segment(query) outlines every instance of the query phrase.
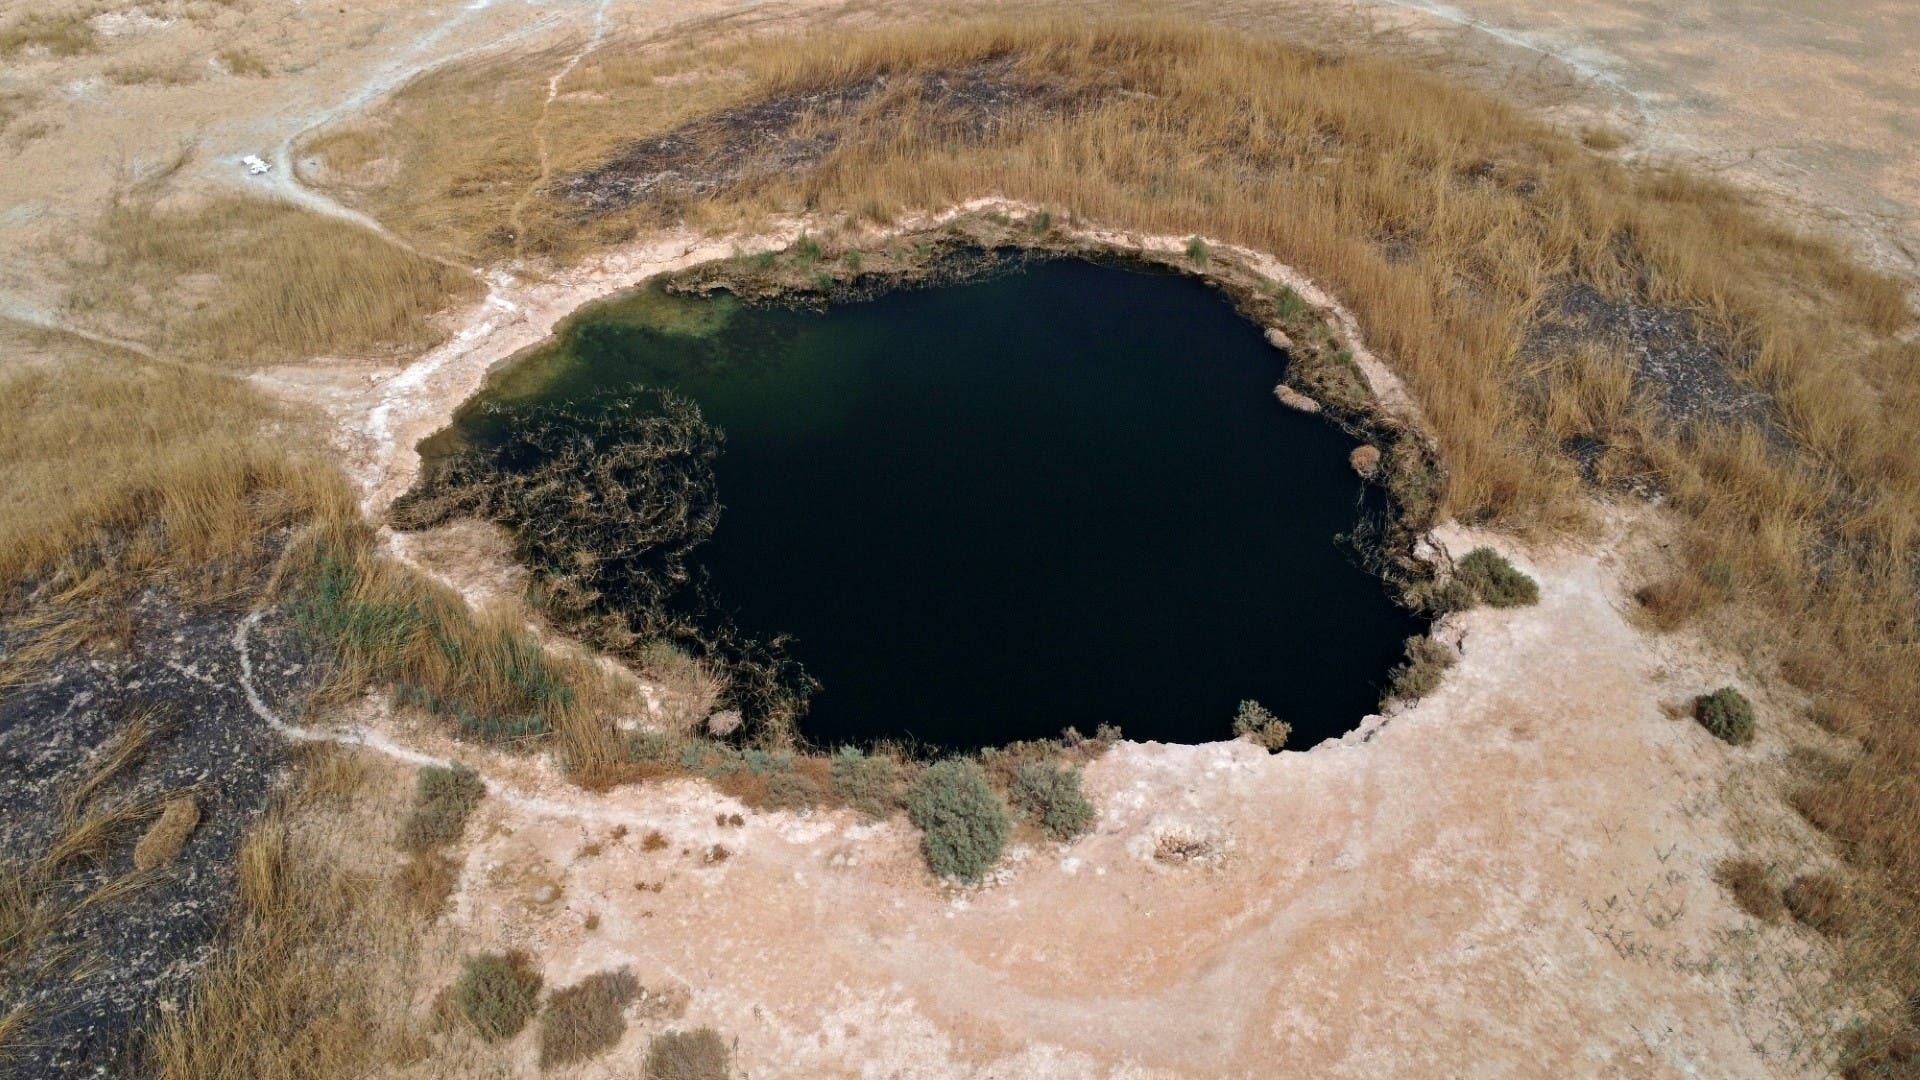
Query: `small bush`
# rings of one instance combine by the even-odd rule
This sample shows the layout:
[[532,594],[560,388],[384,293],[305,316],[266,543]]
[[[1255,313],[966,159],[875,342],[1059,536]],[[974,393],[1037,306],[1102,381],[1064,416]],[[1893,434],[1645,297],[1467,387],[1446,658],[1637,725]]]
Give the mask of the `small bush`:
[[1036,763],[1021,766],[1016,773],[1010,792],[1012,804],[1057,841],[1070,841],[1089,830],[1095,818],[1094,808],[1082,792],[1082,774],[1076,769],[1063,769]]
[[730,1074],[730,1050],[720,1034],[709,1026],[689,1031],[669,1031],[656,1036],[649,1045],[646,1062],[647,1080],[725,1080]]
[[818,241],[808,234],[803,233],[791,247],[791,251],[796,260],[802,264],[809,266],[819,261],[823,256],[823,251]]
[[771,774],[766,781],[764,803],[769,808],[794,810],[807,808],[818,804],[823,794],[814,779],[805,773],[794,771],[784,771]]
[[977,882],[1001,855],[1010,828],[1005,806],[987,783],[977,763],[966,759],[947,759],[928,767],[908,792],[909,820],[923,832],[922,847],[929,866],[937,875],[969,883]]
[[463,834],[467,821],[486,792],[485,784],[472,769],[456,764],[449,768],[427,766],[418,770],[413,808],[402,827],[399,843],[402,848],[411,851],[422,851],[458,842]]
[[1197,265],[1204,265],[1209,261],[1210,251],[1204,239],[1196,235],[1190,238],[1186,250],[1187,257]]
[[1732,745],[1745,745],[1751,741],[1754,725],[1754,714],[1750,703],[1736,688],[1724,687],[1709,694],[1696,697],[1693,707],[1694,716],[1699,723],[1719,739]]
[[1779,891],[1770,884],[1768,867],[1754,860],[1737,858],[1722,861],[1715,870],[1714,879],[1725,888],[1741,909],[1756,918],[1766,922],[1776,922],[1783,912],[1783,902]]
[[627,1025],[622,1009],[640,994],[640,984],[629,971],[621,969],[596,973],[571,986],[553,992],[541,1017],[539,1032],[539,1061],[542,1069],[586,1060],[612,1049],[624,1034]]
[[1430,694],[1440,686],[1446,671],[1458,661],[1452,649],[1430,637],[1409,637],[1406,642],[1407,660],[1393,669],[1389,693],[1389,697],[1405,700],[1417,700]]
[[1784,891],[1782,899],[1786,908],[1796,920],[1829,937],[1843,936],[1851,930],[1858,917],[1852,898],[1844,886],[1828,875],[1803,875],[1792,882]]
[[886,817],[900,802],[900,770],[893,758],[882,755],[869,755],[854,747],[846,747],[835,753],[831,762],[830,780],[833,792],[851,807],[873,818]]
[[1290,724],[1280,719],[1255,700],[1242,700],[1232,726],[1236,737],[1252,742],[1272,752],[1284,750],[1291,734]]
[[503,954],[482,954],[468,957],[459,980],[453,988],[451,1003],[484,1040],[494,1042],[510,1038],[522,1030],[534,1014],[543,980],[527,954],[518,950]]
[[1460,560],[1456,568],[1456,577],[1480,602],[1496,608],[1507,608],[1532,605],[1538,602],[1539,592],[1537,583],[1512,565],[1510,561],[1491,548],[1479,547]]

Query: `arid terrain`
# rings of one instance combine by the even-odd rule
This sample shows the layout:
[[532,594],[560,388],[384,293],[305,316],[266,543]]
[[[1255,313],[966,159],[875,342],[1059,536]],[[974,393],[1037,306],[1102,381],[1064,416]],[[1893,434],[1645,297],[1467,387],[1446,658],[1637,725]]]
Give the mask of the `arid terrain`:
[[[275,615],[266,585],[208,589],[217,611],[150,666],[206,693],[223,726],[250,718],[301,748],[266,819],[258,790],[191,787],[216,819],[181,856],[217,867],[184,894],[262,896],[234,836],[270,818],[290,858],[347,868],[305,875],[365,910],[329,916],[328,932],[358,934],[340,964],[371,988],[330,1034],[312,1017],[246,1021],[300,1027],[303,1058],[274,1075],[653,1076],[649,1049],[662,1032],[708,1027],[722,1034],[736,1075],[753,1077],[1828,1076],[1867,1018],[1896,995],[1851,948],[1801,918],[1755,918],[1718,878],[1735,857],[1762,865],[1773,884],[1848,872],[1847,849],[1792,805],[1798,770],[1859,752],[1861,730],[1810,719],[1818,704],[1736,606],[1666,627],[1645,596],[1694,550],[1674,502],[1623,485],[1588,491],[1577,527],[1439,523],[1426,542],[1452,558],[1489,545],[1539,582],[1538,605],[1447,613],[1433,634],[1459,655],[1440,687],[1310,751],[1270,754],[1250,743],[1111,745],[1083,766],[1095,824],[1070,845],[1025,829],[982,885],[963,887],[930,876],[903,815],[875,820],[841,804],[777,810],[693,776],[583,787],[553,753],[464,741],[373,677],[351,692],[307,696]],[[911,14],[859,5],[608,0],[302,3],[161,0],[145,5],[74,5],[87,45],[35,39],[6,53],[0,77],[0,363],[12,374],[141,363],[244,384],[272,445],[314,452],[346,478],[334,512],[374,522],[365,544],[608,680],[618,701],[658,702],[645,674],[599,659],[526,604],[508,540],[480,524],[398,533],[378,523],[418,476],[414,443],[442,427],[499,362],[539,342],[582,303],[665,272],[788,246],[832,223],[803,209],[742,219],[656,222],[576,260],[526,252],[520,200],[502,251],[472,258],[470,223],[422,211],[386,221],[388,157],[342,181],[341,154],[298,151],[371,115],[393,139],[392,93],[441,65],[505,55],[540,65],[527,123],[548,181],[553,107],[602,92],[568,89],[607,43],[731,42],[816,29],[858,31]],[[1516,103],[1622,163],[1679,165],[1757,194],[1758,205],[1912,289],[1920,274],[1920,22],[1895,1],[1776,5],[1370,1],[1181,7],[1226,26],[1416,63]],[[108,277],[121,256],[95,223],[161,175],[160,210],[226,194],[269,197],[386,240],[430,273],[455,268],[475,281],[411,339],[374,348],[263,347],[241,361],[178,347],[220,279]],[[624,967],[642,988],[599,1053],[550,1062],[531,1033],[491,1042],[451,1021],[445,994],[471,953],[525,950],[551,990]],[[1297,268],[1309,260],[1215,239],[1211,249],[1307,300],[1358,365],[1381,413],[1417,432],[1448,424],[1357,299]],[[391,882],[432,861],[394,845],[421,765],[474,767],[488,790],[453,841],[424,917]],[[105,731],[115,689],[86,691],[69,667],[59,681],[0,681],[0,734],[14,763],[71,714]],[[850,247],[980,214],[1034,216],[1037,203],[981,192],[835,234]],[[203,942],[156,986],[145,1030],[189,1014],[202,967],[245,991],[249,970]],[[1725,685],[1751,697],[1760,719],[1751,744],[1729,747],[1692,719],[1693,698]],[[1059,228],[1073,243],[1177,256],[1188,233],[1093,219]],[[30,804],[51,820],[59,786],[99,768],[83,749],[38,773]],[[246,1075],[218,1062],[169,1043],[161,1075]],[[62,648],[131,648],[132,632],[77,632]],[[0,12],[0,28],[60,16],[59,2]],[[175,781],[128,773],[142,807]],[[298,260],[264,231],[251,260]],[[14,476],[42,479],[55,457],[35,450]],[[298,515],[287,511],[261,564],[285,548]],[[43,1019],[10,998],[7,1024]],[[677,73],[649,83],[671,102]],[[51,842],[25,828],[9,844]]]

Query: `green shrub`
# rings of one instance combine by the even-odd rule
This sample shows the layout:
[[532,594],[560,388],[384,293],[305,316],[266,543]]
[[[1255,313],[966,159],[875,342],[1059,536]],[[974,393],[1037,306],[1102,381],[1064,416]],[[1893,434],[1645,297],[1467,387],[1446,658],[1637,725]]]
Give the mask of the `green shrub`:
[[1754,725],[1754,713],[1750,702],[1734,687],[1724,687],[1709,694],[1696,697],[1693,707],[1695,719],[1715,736],[1732,745],[1745,745],[1751,741]]
[[483,954],[467,957],[461,975],[452,990],[451,1003],[484,1040],[494,1042],[510,1038],[523,1029],[535,1011],[543,980],[527,954],[518,950],[503,954]]
[[1087,831],[1095,819],[1094,808],[1082,792],[1082,774],[1076,769],[1063,769],[1037,763],[1020,766],[1009,790],[1013,805],[1056,840],[1070,841]]
[[1430,694],[1439,687],[1446,673],[1458,660],[1451,648],[1429,637],[1410,637],[1406,641],[1407,660],[1393,669],[1389,697],[1405,700],[1417,700]]
[[930,868],[938,875],[969,883],[977,882],[1001,855],[1010,828],[1005,806],[987,783],[978,765],[967,759],[946,759],[927,768],[909,790],[907,802],[910,821],[923,831],[922,848]]
[[770,774],[766,784],[765,805],[770,808],[796,810],[818,805],[823,794],[814,779],[807,774],[795,771],[783,771]]
[[486,785],[473,770],[456,763],[452,767],[426,766],[418,771],[414,801],[410,812],[403,824],[398,842],[403,849],[419,852],[459,842],[470,816],[486,792]]
[[1197,265],[1205,265],[1208,261],[1210,253],[1207,243],[1200,237],[1196,235],[1190,238],[1186,251],[1188,258]]
[[541,1017],[539,1032],[539,1061],[542,1069],[582,1061],[601,1054],[617,1045],[627,1026],[622,1010],[626,1004],[639,996],[641,986],[629,971],[621,969],[596,973],[552,994]]
[[669,1031],[656,1036],[649,1045],[646,1062],[647,1080],[725,1080],[729,1076],[730,1052],[726,1043],[717,1031],[708,1026],[689,1031]]
[[1498,609],[1532,605],[1538,602],[1539,592],[1537,583],[1512,565],[1510,561],[1491,548],[1479,547],[1460,560],[1456,568],[1456,579],[1481,602]]
[[1290,724],[1280,719],[1256,701],[1244,700],[1240,703],[1234,722],[1233,729],[1236,737],[1245,739],[1272,752],[1284,750],[1291,734]]
[[900,770],[893,758],[882,755],[869,755],[855,747],[846,747],[835,753],[831,762],[830,780],[834,793],[855,809],[873,818],[886,817],[900,803]]

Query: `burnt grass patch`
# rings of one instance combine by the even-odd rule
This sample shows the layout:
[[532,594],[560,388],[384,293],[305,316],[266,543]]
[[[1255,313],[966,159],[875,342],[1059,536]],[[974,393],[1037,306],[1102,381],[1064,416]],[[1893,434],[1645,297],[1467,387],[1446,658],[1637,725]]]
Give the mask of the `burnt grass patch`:
[[1012,57],[999,57],[948,70],[898,75],[883,73],[840,85],[790,91],[718,111],[629,144],[603,164],[559,178],[554,194],[591,218],[647,205],[664,209],[745,186],[757,179],[810,169],[824,162],[861,123],[889,124],[912,117],[926,129],[950,140],[980,141],[1027,117],[1059,115],[1074,108],[1085,92],[1023,74]]
[[[234,636],[243,611],[197,607],[157,587],[130,602],[118,641],[62,653],[0,696],[0,880],[4,880],[0,956],[0,1016],[24,1008],[27,1020],[6,1063],[24,1077],[128,1075],[139,1068],[139,1033],[162,1004],[183,1004],[195,971],[215,950],[233,902],[238,854],[250,824],[264,810],[288,756],[288,746],[254,714],[242,687]],[[250,652],[256,689],[280,708],[304,699],[318,680],[313,660],[286,618],[270,614],[252,631]],[[135,848],[167,800],[191,795],[201,814],[174,860],[144,871],[135,867]],[[25,638],[13,631],[0,637],[0,653],[23,647]]]
[[1717,339],[1687,310],[1632,299],[1608,296],[1587,282],[1568,282],[1549,289],[1522,352],[1527,356],[1540,358],[1594,344],[1628,359],[1636,388],[1651,397],[1663,418],[1682,429],[1708,424],[1749,424],[1778,440],[1785,437],[1776,427],[1771,397],[1741,380],[1730,345]]

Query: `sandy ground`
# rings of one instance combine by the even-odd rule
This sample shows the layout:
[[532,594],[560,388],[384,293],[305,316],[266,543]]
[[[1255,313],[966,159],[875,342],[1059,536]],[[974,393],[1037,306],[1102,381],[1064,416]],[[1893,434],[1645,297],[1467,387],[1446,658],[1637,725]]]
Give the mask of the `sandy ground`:
[[[628,963],[649,987],[686,989],[685,1023],[712,1023],[735,1039],[751,1076],[1790,1075],[1817,1071],[1801,1021],[1776,1004],[1810,990],[1779,961],[1823,948],[1793,928],[1761,927],[1735,912],[1708,874],[1735,843],[1796,871],[1819,845],[1777,803],[1770,764],[1813,733],[1791,718],[1800,704],[1763,695],[1760,741],[1732,751],[1661,709],[1715,685],[1752,682],[1689,639],[1644,635],[1627,618],[1633,567],[1659,557],[1658,516],[1615,509],[1598,538],[1514,556],[1543,584],[1539,608],[1466,614],[1450,625],[1465,659],[1433,699],[1311,753],[1268,757],[1247,746],[1122,745],[1088,770],[1099,828],[1071,849],[1026,846],[989,888],[948,894],[927,879],[906,829],[837,815],[749,815],[738,829],[714,823],[737,808],[696,783],[582,796],[529,760],[482,760],[494,780],[453,913],[435,931],[440,964],[469,948],[533,947],[551,984]],[[0,316],[58,322],[62,242],[99,210],[119,169],[166,157],[185,136],[201,146],[189,182],[255,186],[343,213],[291,184],[285,149],[306,129],[361,108],[420,68],[476,49],[586,40],[596,22],[640,28],[752,5],[503,0],[207,3],[183,0],[98,15],[104,51],[84,58],[11,57],[0,72],[0,92],[29,95],[0,142]],[[1892,266],[1913,270],[1920,208],[1920,24],[1893,2],[1659,5],[1621,0],[1372,4],[1363,13],[1481,59],[1486,82],[1551,65],[1572,88],[1558,115],[1605,118],[1634,137],[1626,153],[1683,156],[1756,188]],[[393,453],[432,429],[498,358],[538,339],[558,316],[605,288],[730,251],[735,241],[655,236],[588,272],[538,283],[498,275],[453,342],[409,366],[311,364],[262,373],[262,381],[339,419],[345,458],[379,505],[406,485],[409,455]],[[146,53],[187,56],[207,72],[180,86],[117,86],[107,68]],[[442,758],[455,748],[376,713],[362,718],[411,753]],[[578,1075],[630,1075],[657,1020],[637,1024],[613,1055]],[[258,50],[274,74],[244,79],[214,67],[215,53],[237,43]],[[1206,858],[1168,864],[1152,854],[1168,834],[1198,843]],[[529,1041],[506,1048],[510,1072],[535,1072]],[[436,1066],[457,1075],[504,1063],[491,1057]],[[251,152],[277,165],[251,178],[237,160]],[[656,827],[673,843],[648,853],[638,839]],[[1457,551],[1481,539],[1455,532],[1440,538]]]

